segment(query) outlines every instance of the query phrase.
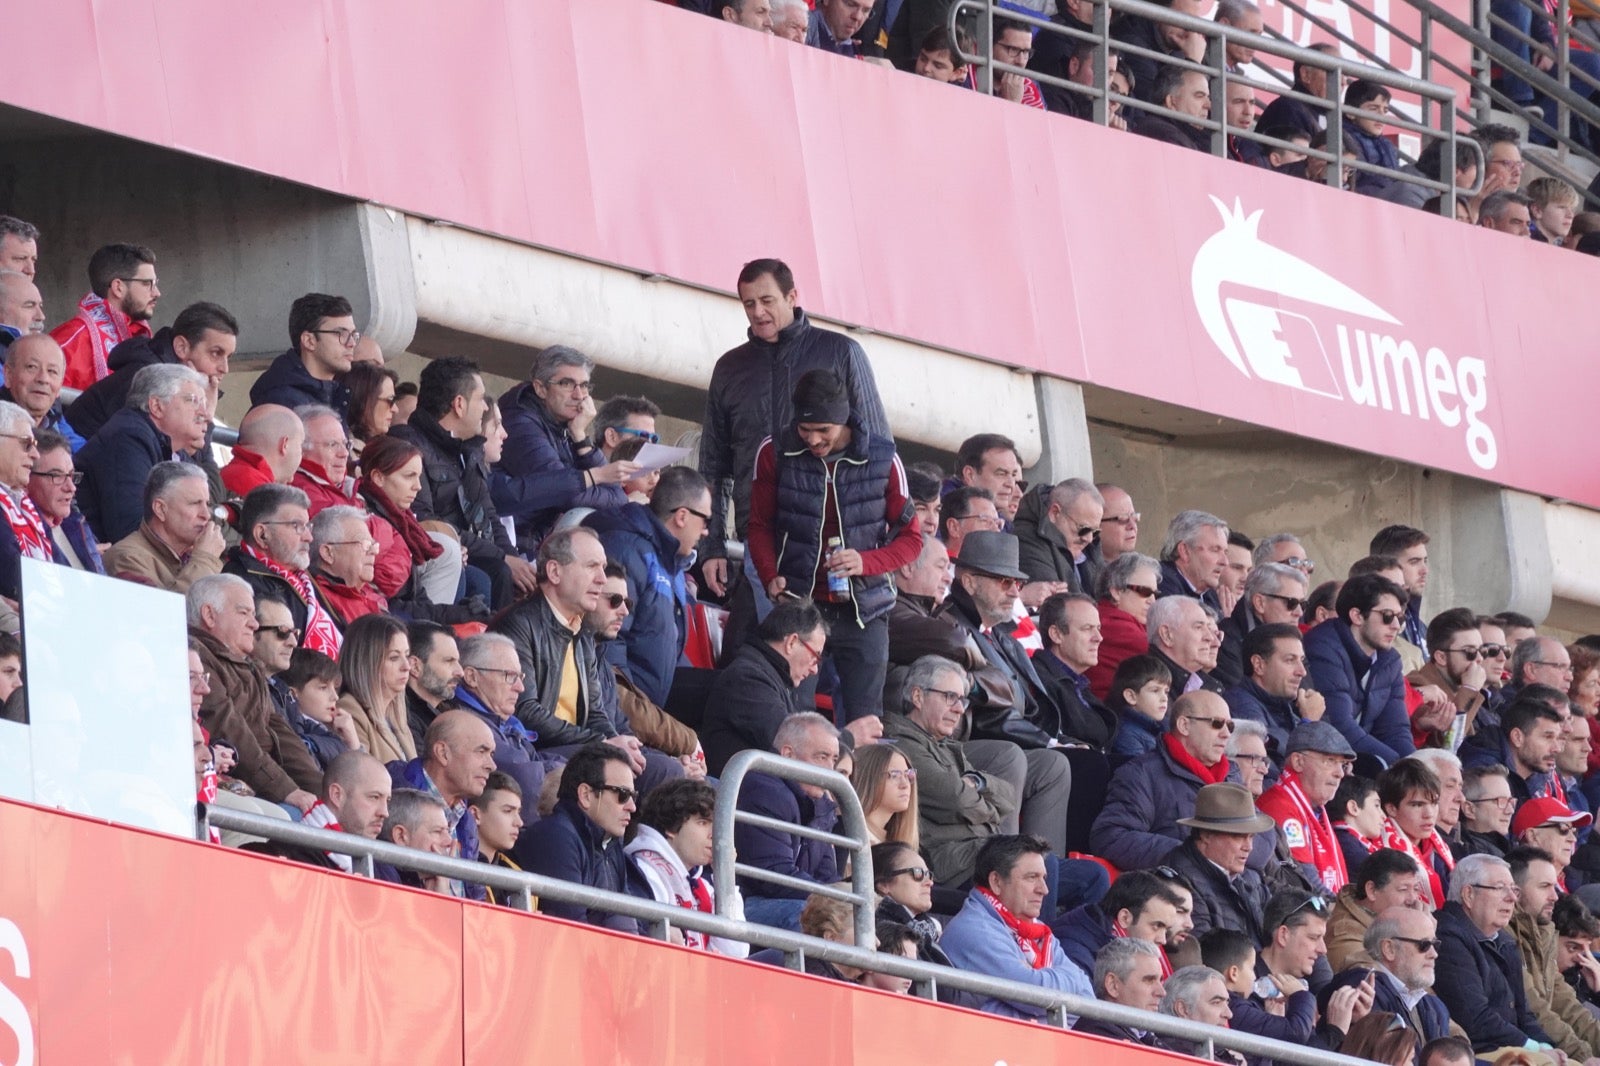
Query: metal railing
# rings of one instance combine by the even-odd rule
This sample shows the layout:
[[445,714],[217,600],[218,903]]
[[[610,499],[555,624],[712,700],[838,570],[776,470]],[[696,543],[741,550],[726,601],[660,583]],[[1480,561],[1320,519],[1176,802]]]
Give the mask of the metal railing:
[[[716,884],[733,884],[736,877],[763,881],[808,894],[819,894],[852,904],[856,944],[873,944],[876,906],[870,851],[871,842],[861,804],[849,780],[835,771],[761,751],[747,749],[730,759],[719,779],[713,831],[713,876]],[[822,842],[850,852],[852,890],[844,890],[737,862],[734,831],[740,823]],[[840,835],[739,810],[736,799],[746,776],[752,772],[764,773],[787,780],[819,787],[833,795],[838,804],[845,834]],[[730,898],[720,895],[717,901],[718,914],[726,914]]]
[[353,857],[358,875],[370,876],[374,859],[403,869],[504,890],[519,908],[527,911],[530,896],[578,904],[633,918],[646,924],[655,939],[666,940],[675,927],[782,952],[788,968],[802,970],[807,957],[909,979],[918,997],[933,1000],[942,986],[978,999],[997,999],[1042,1009],[1051,1025],[1066,1029],[1071,1017],[1084,1017],[1130,1026],[1195,1046],[1206,1059],[1219,1047],[1296,1066],[1372,1066],[1365,1060],[1269,1039],[1154,1012],[1145,1011],[831,941],[534,874],[441,856],[347,833],[331,831],[236,810],[201,805],[197,822],[197,840],[208,840],[208,826],[245,833],[278,842]]
[[[1344,156],[1346,116],[1371,117],[1369,112],[1343,102],[1345,75],[1357,77],[1385,86],[1393,96],[1411,96],[1431,105],[1421,111],[1425,121],[1437,107],[1438,123],[1418,122],[1394,113],[1383,116],[1384,125],[1445,142],[1444,158],[1454,161],[1458,143],[1469,144],[1482,163],[1481,148],[1460,133],[1455,93],[1448,88],[1386,68],[1346,59],[1341,55],[1301,48],[1286,41],[1183,14],[1143,0],[1103,0],[1095,5],[1091,31],[1084,31],[1050,20],[1003,9],[997,14],[993,0],[959,0],[951,7],[948,24],[953,41],[961,39],[956,29],[972,15],[979,19],[979,40],[992,40],[995,18],[1031,26],[1037,31],[1091,43],[1096,49],[1093,84],[1085,85],[996,59],[981,46],[960,59],[976,65],[978,86],[992,86],[995,72],[1017,74],[1060,89],[1091,98],[1094,122],[1109,124],[1110,104],[1166,118],[1211,132],[1211,154],[1226,158],[1230,138],[1249,140],[1266,149],[1289,149],[1327,164],[1324,180],[1331,187],[1343,187],[1347,170],[1374,174],[1420,186],[1441,196],[1441,214],[1453,218],[1458,191],[1453,181],[1453,168],[1443,168],[1440,180],[1407,173]],[[1229,124],[1226,104],[1229,84],[1242,83],[1311,105],[1327,115],[1326,144],[1321,148],[1305,147]],[[1203,119],[1112,90],[1108,83],[1111,56],[1137,56],[1204,75],[1214,87],[1210,117]],[[1234,42],[1299,65],[1328,71],[1326,92],[1319,96],[1229,71],[1225,47]],[[1142,18],[1158,25],[1176,26],[1209,42],[1217,42],[1215,64],[1150,49],[1113,38],[1110,26],[1112,13]],[[1459,190],[1462,195],[1476,195],[1476,188]]]

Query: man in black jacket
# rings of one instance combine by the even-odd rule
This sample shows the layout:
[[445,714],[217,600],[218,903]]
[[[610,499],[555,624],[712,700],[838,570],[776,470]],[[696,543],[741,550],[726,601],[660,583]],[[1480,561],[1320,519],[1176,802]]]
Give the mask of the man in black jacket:
[[448,357],[431,361],[420,374],[417,407],[407,424],[392,427],[391,434],[420,448],[425,469],[421,489],[411,507],[419,521],[439,520],[457,530],[471,566],[486,574],[490,582],[494,607],[509,605],[514,593],[530,594],[537,588],[537,571],[514,551],[510,536],[499,521],[490,494],[487,466],[483,456],[482,424],[486,411],[485,388],[477,364],[463,357]]
[[1178,824],[1191,830],[1187,839],[1163,858],[1162,863],[1187,877],[1193,889],[1195,936],[1201,936],[1213,929],[1224,928],[1246,933],[1258,944],[1263,944],[1263,914],[1268,894],[1261,875],[1247,866],[1257,834],[1274,829],[1273,819],[1256,810],[1253,799],[1243,786],[1227,782],[1203,786],[1196,794],[1193,817],[1178,819]]
[[251,406],[273,403],[292,409],[311,404],[329,406],[346,419],[351,394],[340,378],[351,369],[353,353],[362,335],[355,325],[350,301],[341,296],[310,292],[295,300],[291,307],[288,328],[292,347],[276,358],[250,389]]
[[[1093,968],[1094,990],[1099,1000],[1157,1014],[1163,994],[1162,972],[1163,962],[1159,949],[1151,941],[1121,936],[1108,941],[1097,955]],[[1113,1022],[1083,1018],[1074,1025],[1074,1031],[1165,1049],[1166,1045],[1152,1032]]]
[[1211,644],[1214,637],[1220,647],[1220,636],[1201,602],[1185,595],[1165,595],[1151,605],[1146,623],[1150,641],[1149,653],[1161,661],[1170,671],[1172,678],[1169,701],[1174,701],[1186,692],[1200,690],[1221,694],[1224,688],[1205,667],[1213,662]]
[[1250,674],[1243,653],[1244,638],[1259,625],[1276,623],[1299,624],[1307,595],[1307,580],[1301,571],[1285,564],[1265,562],[1256,565],[1247,575],[1239,602],[1231,614],[1219,624],[1223,639],[1216,668],[1210,672],[1221,683],[1230,688],[1241,683]]
[[710,774],[719,775],[732,756],[745,749],[770,750],[782,721],[797,710],[796,687],[816,672],[828,630],[818,610],[809,600],[784,600],[760,623],[751,640],[741,647],[730,665],[718,673],[711,690],[699,732]]

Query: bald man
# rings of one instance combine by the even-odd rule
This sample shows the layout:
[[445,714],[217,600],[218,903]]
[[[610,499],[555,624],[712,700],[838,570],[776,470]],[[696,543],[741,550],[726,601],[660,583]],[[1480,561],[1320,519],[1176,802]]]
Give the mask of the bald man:
[[[495,770],[493,732],[478,716],[464,710],[450,710],[436,716],[427,729],[419,757],[403,764],[391,764],[391,774],[396,787],[416,789],[439,798],[445,804],[448,823],[458,845],[458,857],[474,862],[478,854],[478,838],[474,819],[468,815],[469,801],[481,795],[489,775]],[[483,886],[464,885],[467,898],[484,899]]]
[[18,338],[26,335],[42,333],[46,323],[42,297],[38,288],[27,275],[12,270],[0,270],[0,347],[5,347]]
[[65,374],[66,358],[58,343],[47,334],[35,333],[17,338],[5,351],[5,386],[0,388],[0,399],[15,403],[28,412],[36,429],[50,429],[65,437],[74,452],[84,444],[84,438],[68,423],[59,400]]
[[255,488],[268,483],[288,484],[301,463],[305,434],[300,418],[289,408],[274,404],[266,404],[252,408],[240,422],[238,443],[233,447],[233,458],[220,474],[230,496],[242,498]]

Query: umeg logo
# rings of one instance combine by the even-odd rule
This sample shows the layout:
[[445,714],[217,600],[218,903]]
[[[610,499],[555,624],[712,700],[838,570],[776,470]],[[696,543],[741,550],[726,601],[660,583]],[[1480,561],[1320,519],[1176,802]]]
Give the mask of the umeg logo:
[[[1261,210],[1246,216],[1237,199],[1232,208],[1212,196],[1224,225],[1199,248],[1192,265],[1191,282],[1197,312],[1208,335],[1227,359],[1244,375],[1325,397],[1436,422],[1450,429],[1464,424],[1467,455],[1483,471],[1497,465],[1498,449],[1493,429],[1481,418],[1488,403],[1487,366],[1479,357],[1450,358],[1439,346],[1422,346],[1405,335],[1401,321],[1361,293],[1312,264],[1259,238]],[[1338,358],[1336,364],[1325,339],[1334,339]]]

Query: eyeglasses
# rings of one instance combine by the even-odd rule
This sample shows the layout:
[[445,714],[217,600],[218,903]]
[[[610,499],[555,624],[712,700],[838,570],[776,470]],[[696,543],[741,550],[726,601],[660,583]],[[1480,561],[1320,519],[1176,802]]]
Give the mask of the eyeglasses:
[[893,781],[899,782],[900,781],[914,782],[917,777],[917,771],[913,768],[899,769],[885,771],[886,777]]
[[189,671],[191,687],[195,687],[196,685],[209,686],[211,676],[209,671]]
[[920,867],[899,868],[887,871],[883,875],[883,880],[888,880],[903,874],[908,875],[916,882],[920,883],[930,877],[930,870],[926,867]]
[[997,583],[1004,590],[1009,589],[1015,591],[1020,591],[1024,584],[1024,581],[1020,579],[986,574],[980,574],[984,577]]
[[153,288],[158,287],[159,283],[157,277],[145,278],[126,276],[115,279],[128,283],[137,283],[144,284]]
[[1498,893],[1513,899],[1521,898],[1521,889],[1515,885],[1496,885],[1469,883],[1468,887],[1479,890]]
[[1137,525],[1142,517],[1139,512],[1132,512],[1122,515],[1118,515],[1106,516],[1102,518],[1101,524],[1116,524],[1129,527]]
[[1124,589],[1146,599],[1154,598],[1158,594],[1158,589],[1149,586],[1129,584],[1123,587]]
[[336,452],[341,450],[347,453],[352,449],[352,441],[348,439],[336,439],[313,444],[312,448],[331,450]]
[[265,525],[276,525],[287,526],[298,535],[302,535],[310,529],[310,523],[303,520],[263,520],[258,524]]
[[523,674],[518,670],[510,670],[476,666],[464,666],[464,669],[473,669],[478,673],[490,677],[497,677],[509,686],[516,687],[524,682]]
[[656,432],[627,427],[614,427],[617,433],[640,438],[648,443],[654,444],[659,443],[661,438]]
[[348,540],[328,542],[324,542],[323,546],[339,546],[362,545],[364,552],[375,553],[381,548],[376,540],[370,539],[365,540]]
[[592,381],[567,378],[561,378],[549,383],[552,387],[566,391],[585,393],[591,393],[593,385]]
[[1502,658],[1506,656],[1507,652],[1506,646],[1498,644],[1483,644],[1480,649],[1481,656],[1486,659],[1493,658]]
[[1000,529],[1000,521],[998,516],[985,515],[981,514],[972,514],[961,516],[955,516],[954,520],[958,522],[964,522],[969,520],[982,522],[989,525],[995,529]]
[[1302,611],[1306,602],[1303,598],[1299,598],[1275,594],[1265,594],[1268,598],[1280,601],[1291,611],[1296,612]]
[[50,481],[55,485],[59,487],[64,480],[70,480],[74,486],[80,485],[83,478],[83,473],[76,471],[57,471],[33,470],[31,476],[44,478]]
[[1448,654],[1456,654],[1460,655],[1469,662],[1476,661],[1479,657],[1482,649],[1478,646],[1470,646],[1463,648],[1454,648],[1446,649]]
[[927,688],[926,692],[939,695],[951,704],[965,708],[970,705],[970,697],[965,694],[953,691],[934,688]]
[[363,335],[360,330],[348,329],[316,329],[308,331],[318,335],[330,335],[336,337],[341,346],[352,347],[356,345]]
[[1398,936],[1394,936],[1388,939],[1409,943],[1422,952],[1433,951],[1437,952],[1442,947],[1442,940],[1435,938],[1418,938]]
[[1380,619],[1384,625],[1392,625],[1397,620],[1403,616],[1404,611],[1386,610],[1374,610],[1366,612],[1368,617],[1375,617]]
[[1314,573],[1316,565],[1313,561],[1307,558],[1290,558],[1282,561],[1282,564],[1300,571],[1308,576]]
[[596,792],[611,792],[616,796],[619,804],[624,806],[634,802],[640,794],[634,789],[619,785],[603,784],[596,786],[592,786]]
[[1018,46],[996,43],[993,49],[1004,57],[1009,56],[1011,61],[1019,64],[1031,56],[1033,49],[1029,47]]
[[709,526],[712,520],[711,515],[686,506],[680,508],[700,519]]
[[1562,663],[1547,661],[1533,660],[1533,664],[1555,669],[1563,673],[1573,673],[1573,668],[1570,663]]
[[38,451],[37,437],[31,434],[26,435],[0,434],[0,436],[17,441],[21,443],[25,451]]
[[1186,719],[1205,723],[1215,730],[1231,733],[1236,725],[1231,718],[1219,718],[1191,715],[1184,715]]
[[1492,803],[1500,810],[1505,811],[1514,808],[1516,801],[1514,797],[1510,795],[1505,796],[1472,798],[1468,798],[1465,802],[1474,803]]
[[809,653],[811,659],[812,665],[819,665],[822,654],[826,647],[825,644],[823,649],[814,649],[803,640],[796,636],[796,642]]
[[1233,761],[1245,763],[1252,766],[1263,766],[1270,763],[1270,757],[1263,755],[1259,755],[1240,753],[1233,756]]
[[258,626],[258,633],[266,633],[275,635],[278,639],[286,641],[293,639],[298,640],[301,631],[296,627],[288,624],[288,626]]
[[624,594],[618,593],[611,593],[604,596],[612,609],[618,609],[625,605],[631,610],[634,604],[632,600]]

